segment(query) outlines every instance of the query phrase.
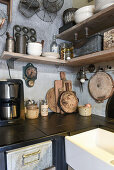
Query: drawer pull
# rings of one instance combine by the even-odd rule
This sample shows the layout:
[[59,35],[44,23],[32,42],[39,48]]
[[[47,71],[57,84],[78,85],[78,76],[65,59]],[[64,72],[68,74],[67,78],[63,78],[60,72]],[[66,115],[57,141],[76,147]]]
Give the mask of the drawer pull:
[[[39,154],[41,153],[40,149],[39,151],[27,154],[22,156],[23,158],[23,164],[24,166],[28,165],[32,163],[38,163],[39,159],[40,159],[40,155]],[[26,163],[26,159],[32,156],[36,156],[34,155],[38,155],[38,158],[34,160],[27,162]]]
[[38,163],[38,160],[40,159],[36,159],[36,160],[25,163],[24,161],[24,166],[28,165],[32,163]]
[[39,151],[35,152],[29,154],[23,155],[23,158],[25,158],[36,155],[41,153],[40,149]]

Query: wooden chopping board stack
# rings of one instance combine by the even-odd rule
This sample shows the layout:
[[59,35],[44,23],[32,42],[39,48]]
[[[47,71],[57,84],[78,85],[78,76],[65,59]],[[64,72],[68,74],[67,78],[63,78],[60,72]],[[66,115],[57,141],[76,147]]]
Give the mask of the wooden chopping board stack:
[[63,114],[66,113],[71,113],[76,111],[78,104],[78,100],[76,96],[75,92],[72,91],[72,82],[70,80],[66,80],[66,76],[65,72],[60,72],[60,76],[61,80],[55,80],[54,84],[54,88],[49,89],[46,95],[46,99],[48,104],[48,107],[54,112]]

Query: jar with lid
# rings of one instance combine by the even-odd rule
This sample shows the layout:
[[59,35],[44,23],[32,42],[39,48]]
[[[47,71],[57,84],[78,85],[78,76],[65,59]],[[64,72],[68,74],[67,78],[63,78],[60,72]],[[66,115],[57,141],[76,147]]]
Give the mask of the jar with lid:
[[70,60],[71,58],[71,52],[69,48],[67,48],[66,55],[66,60]]
[[71,59],[74,58],[74,48],[73,43],[70,43],[69,46],[70,51],[71,55]]
[[44,99],[44,102],[41,106],[41,116],[48,116],[48,106],[46,101]]
[[68,45],[67,43],[63,43],[61,44],[60,45],[60,55],[62,60],[65,60],[66,58],[66,56]]
[[39,114],[39,109],[36,103],[27,103],[26,108],[26,118],[30,119],[34,119],[38,118]]

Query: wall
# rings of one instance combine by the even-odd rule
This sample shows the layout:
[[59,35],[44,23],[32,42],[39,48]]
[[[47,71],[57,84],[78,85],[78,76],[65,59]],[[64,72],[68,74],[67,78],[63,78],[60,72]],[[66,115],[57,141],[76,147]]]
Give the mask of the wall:
[[[18,10],[18,5],[20,0],[13,0],[12,18],[12,22],[9,27],[8,30],[11,35],[13,35],[13,26],[16,25],[23,25],[31,28],[32,27],[36,30],[37,34],[37,39],[38,41],[45,40],[44,51],[49,51],[50,44],[52,40],[52,37],[54,33],[56,34],[58,33],[58,29],[61,27],[62,23],[62,15],[64,10],[68,8],[72,7],[72,1],[66,0],[65,1],[64,5],[61,10],[57,13],[57,17],[55,19],[53,23],[47,22],[42,21],[36,14],[33,17],[29,18],[30,19],[24,17]],[[2,36],[4,37],[0,37],[0,42],[3,42],[1,43],[0,44],[0,54],[2,53],[5,47],[5,43],[6,35]],[[6,6],[0,3],[0,9],[4,9],[2,10],[6,11]]]
[[[72,80],[73,84],[73,88],[76,92],[77,96],[79,99],[79,104],[91,103],[93,108],[93,109],[92,113],[95,114],[105,116],[105,112],[106,102],[108,101],[104,101],[104,103],[98,104],[90,97],[87,87],[88,87],[88,83],[87,81],[85,85],[84,83],[84,89],[83,93],[80,93],[79,83],[76,79],[76,75],[77,69],[75,68],[66,68],[62,66],[60,67],[48,65],[34,64],[34,66],[36,66],[38,70],[38,76],[36,81],[35,82],[35,87],[31,88],[26,87],[24,80],[23,80],[24,84],[24,91],[25,99],[33,99],[37,101],[40,99],[44,99],[47,91],[52,87],[54,86],[54,80],[59,79],[60,79],[59,74],[60,71],[66,71],[67,79]],[[63,11],[68,8],[73,6],[72,5],[72,1],[66,0],[64,5],[62,9],[58,12],[57,17],[53,23],[46,23],[40,20],[36,15],[29,19],[24,18],[18,11],[18,4],[19,0],[14,0],[13,3],[13,16],[11,25],[10,25],[8,30],[12,35],[12,30],[14,25],[16,24],[25,25],[29,27],[33,27],[36,29],[38,37],[38,41],[41,41],[43,38],[45,41],[45,46],[44,51],[48,51],[52,37],[53,34],[58,32],[58,28],[62,25],[62,19],[61,21]],[[28,63],[15,62],[14,70],[11,70],[11,74],[12,78],[16,78],[23,79],[22,67],[26,65]],[[6,61],[0,60],[0,79],[4,79],[9,78],[8,71],[6,63]],[[0,37],[0,56],[4,50],[6,37],[5,35],[2,37]],[[5,10],[6,10],[6,6],[0,4],[0,10],[1,8]],[[111,74],[114,79],[114,72],[112,71],[108,73]],[[85,4],[84,0],[80,1],[73,1],[76,2],[84,2],[83,6]],[[93,75],[88,73],[87,76],[89,78]],[[111,62],[111,64],[114,68],[114,62]],[[79,4],[79,6],[83,4]],[[107,65],[107,63],[104,64]]]
[[[83,86],[83,92],[80,92],[79,82],[76,80],[74,85],[76,93],[79,98],[79,105],[83,105],[89,103],[92,105],[92,114],[100,115],[105,117],[105,112],[107,101],[106,99],[103,103],[97,103],[90,95],[88,91],[88,82],[92,75],[96,73],[91,73],[87,72],[87,75],[86,73],[88,79],[89,80],[85,82]],[[110,70],[106,70],[107,73],[111,75],[114,80],[114,61],[110,62],[97,64],[95,65],[98,70],[99,66],[100,66],[106,69],[107,67],[107,65],[112,67],[112,69]]]
[[88,0],[73,0],[73,7],[78,8],[88,5],[94,4],[94,0],[89,3],[88,4]]
[[[35,28],[37,32],[37,37],[38,41],[41,41],[43,38],[45,42],[44,47],[44,51],[49,51],[50,44],[52,40],[52,37],[54,33],[56,34],[58,33],[58,29],[62,24],[62,14],[64,10],[70,7],[72,7],[72,1],[66,0],[65,1],[64,5],[61,10],[57,13],[57,16],[53,23],[48,23],[44,22],[38,18],[36,14],[31,18],[29,19],[25,18],[23,15],[22,16],[18,10],[18,6],[19,0],[13,0],[13,10],[12,14],[13,14],[12,18],[12,22],[9,27],[8,30],[12,36],[13,34],[13,26],[17,24]],[[61,70],[66,71],[68,72],[67,77],[67,79],[71,79],[73,82],[73,75],[69,72],[73,71],[70,69],[66,69],[63,67],[59,67],[48,65],[34,64],[34,66],[36,66],[38,71],[38,75],[37,79],[33,88],[27,88],[23,79],[24,85],[24,91],[25,99],[33,99],[37,101],[40,99],[44,99],[47,91],[52,87],[54,86],[54,80],[59,79],[60,79],[59,74],[59,73]],[[23,71],[22,73],[23,66],[24,66],[28,63],[15,62],[14,69],[15,70],[11,70],[11,74],[12,78],[17,78],[22,79],[23,77]],[[7,68],[6,61],[0,60],[0,79],[4,79],[9,78],[8,70]],[[4,50],[5,46],[5,43],[6,35],[2,36],[4,37],[0,37],[0,56]],[[5,12],[6,10],[6,6],[1,4],[0,5],[0,9],[3,9]]]

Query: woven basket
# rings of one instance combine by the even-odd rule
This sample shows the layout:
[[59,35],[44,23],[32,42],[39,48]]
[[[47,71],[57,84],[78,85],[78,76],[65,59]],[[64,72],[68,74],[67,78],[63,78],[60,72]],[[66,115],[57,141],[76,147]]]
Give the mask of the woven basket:
[[79,114],[82,116],[90,116],[92,111],[92,107],[80,106],[78,106]]
[[38,118],[39,114],[39,109],[35,109],[31,110],[32,109],[27,109],[26,118],[29,119],[34,119]]

